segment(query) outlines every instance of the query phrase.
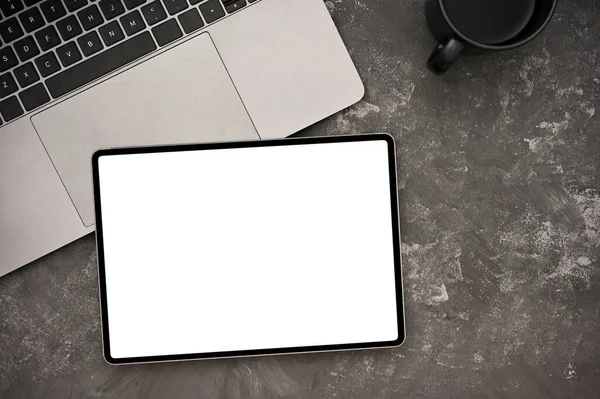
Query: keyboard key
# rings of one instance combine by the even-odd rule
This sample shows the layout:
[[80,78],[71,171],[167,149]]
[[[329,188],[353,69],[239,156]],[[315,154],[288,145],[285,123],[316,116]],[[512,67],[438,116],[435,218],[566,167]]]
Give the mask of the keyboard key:
[[60,0],[48,0],[40,5],[40,7],[48,23],[50,23],[66,15],[66,11]]
[[165,19],[167,15],[161,3],[157,0],[143,7],[142,8],[142,12],[149,26],[151,26]]
[[3,72],[17,65],[18,64],[18,60],[12,48],[8,46],[0,49],[0,72]]
[[180,28],[175,19],[169,19],[169,20],[153,28],[152,31],[153,34],[156,39],[159,46],[163,46],[183,36]]
[[3,14],[7,17],[15,14],[20,11],[24,8],[23,4],[21,0],[1,0],[0,3],[0,10],[1,8]]
[[88,0],[63,0],[68,10],[71,12],[75,11],[87,5],[88,4]]
[[79,19],[83,27],[86,31],[90,30],[100,25],[104,21],[97,6],[96,5],[92,5],[82,10],[77,13]]
[[44,26],[45,22],[38,8],[36,7],[27,10],[19,15],[19,18],[26,32],[32,32]]
[[99,4],[103,14],[106,20],[109,20],[123,14],[125,10],[120,0],[101,0]]
[[146,0],[124,0],[125,6],[126,6],[128,10],[130,10],[136,7],[145,3],[146,3]]
[[36,82],[40,79],[38,74],[35,68],[31,62],[30,62],[18,67],[13,71],[19,84],[22,89]]
[[77,41],[82,50],[83,54],[86,56],[90,56],[99,51],[103,48],[103,46],[98,35],[94,30],[78,38]]
[[178,17],[180,23],[185,33],[190,33],[202,27],[204,24],[197,9],[194,8],[182,14]]
[[149,32],[144,32],[102,52],[96,56],[85,61],[67,70],[61,72],[45,81],[52,96],[56,98],[80,87],[143,56],[155,50],[156,46]]
[[80,34],[81,34],[82,30],[80,25],[75,16],[72,15],[59,21],[58,21],[56,25],[61,36],[64,41],[67,41]]
[[0,24],[0,35],[5,43],[8,43],[17,39],[24,35],[23,31],[16,18],[16,16],[5,21]]
[[42,1],[43,0],[24,0],[25,5],[27,6],[31,6],[36,4]]
[[12,96],[0,102],[0,114],[2,114],[3,119],[7,122],[12,120],[24,114],[24,112],[16,96]]
[[34,40],[30,35],[16,42],[14,45],[15,50],[20,60],[23,62],[33,57],[38,55],[40,53],[39,49]]
[[118,22],[114,21],[99,28],[100,34],[106,46],[110,46],[124,39],[124,35],[122,31]]
[[18,89],[17,85],[11,73],[7,73],[0,76],[0,98],[3,98],[17,91]]
[[162,0],[167,10],[170,15],[174,15],[181,11],[182,11],[188,8],[188,5],[186,0]]
[[199,8],[207,24],[209,24],[226,15],[223,9],[219,0],[210,0],[200,5]]
[[127,35],[131,36],[135,34],[144,29],[146,25],[142,18],[140,13],[136,10],[120,18],[120,21]]
[[225,7],[228,13],[232,13],[245,6],[246,6],[246,1],[244,0],[236,0],[232,1],[224,1]]
[[53,52],[49,52],[35,59],[35,63],[42,77],[46,77],[60,70],[60,65],[56,57]]
[[46,89],[42,83],[40,83],[20,93],[19,96],[24,107],[28,112],[50,101],[50,97]]
[[62,42],[61,41],[56,30],[53,25],[51,25],[35,33],[35,37],[43,52],[58,45]]
[[72,41],[56,49],[56,52],[63,66],[63,67],[67,67],[78,61],[82,59],[82,56],[76,44]]

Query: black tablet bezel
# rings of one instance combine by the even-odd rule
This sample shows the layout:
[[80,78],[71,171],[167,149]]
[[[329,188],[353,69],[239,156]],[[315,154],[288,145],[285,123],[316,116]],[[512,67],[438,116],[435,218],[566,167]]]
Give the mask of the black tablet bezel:
[[[298,353],[379,348],[399,346],[405,341],[405,330],[400,237],[397,186],[395,146],[392,136],[385,134],[368,134],[366,135],[314,137],[254,141],[210,143],[183,145],[105,149],[94,152],[92,159],[96,223],[96,237],[97,243],[100,296],[103,350],[106,361],[111,364],[122,364],[221,358]],[[390,186],[390,199],[394,248],[394,262],[398,336],[397,340],[378,342],[363,342],[348,344],[341,344],[279,348],[271,348],[235,351],[198,353],[120,358],[113,358],[110,354],[110,346],[104,257],[102,214],[100,191],[98,162],[100,157],[104,156],[167,152],[195,151],[239,148],[281,146],[370,141],[382,141],[387,142]]]

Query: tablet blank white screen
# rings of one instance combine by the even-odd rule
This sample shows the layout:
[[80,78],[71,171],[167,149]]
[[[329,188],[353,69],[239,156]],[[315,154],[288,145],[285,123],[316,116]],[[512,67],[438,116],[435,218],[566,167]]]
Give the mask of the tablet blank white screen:
[[398,337],[388,156],[386,141],[373,141],[103,156],[98,161],[103,230],[107,305],[111,357],[117,358],[392,341]]

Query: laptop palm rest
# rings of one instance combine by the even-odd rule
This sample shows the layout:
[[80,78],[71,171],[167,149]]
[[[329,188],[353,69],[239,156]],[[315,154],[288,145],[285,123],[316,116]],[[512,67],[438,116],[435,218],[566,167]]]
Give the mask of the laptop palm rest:
[[89,226],[94,224],[91,156],[97,149],[116,147],[260,139],[208,33],[203,33],[168,50],[159,57],[154,57],[90,88],[32,117],[32,122],[84,224]]

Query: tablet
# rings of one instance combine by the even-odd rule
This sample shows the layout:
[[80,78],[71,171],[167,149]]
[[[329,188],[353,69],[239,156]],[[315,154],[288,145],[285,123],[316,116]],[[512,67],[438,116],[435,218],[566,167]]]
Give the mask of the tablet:
[[394,141],[390,135],[366,135],[101,150],[93,155],[93,171],[104,357],[110,363],[115,364],[400,346],[405,337]]

